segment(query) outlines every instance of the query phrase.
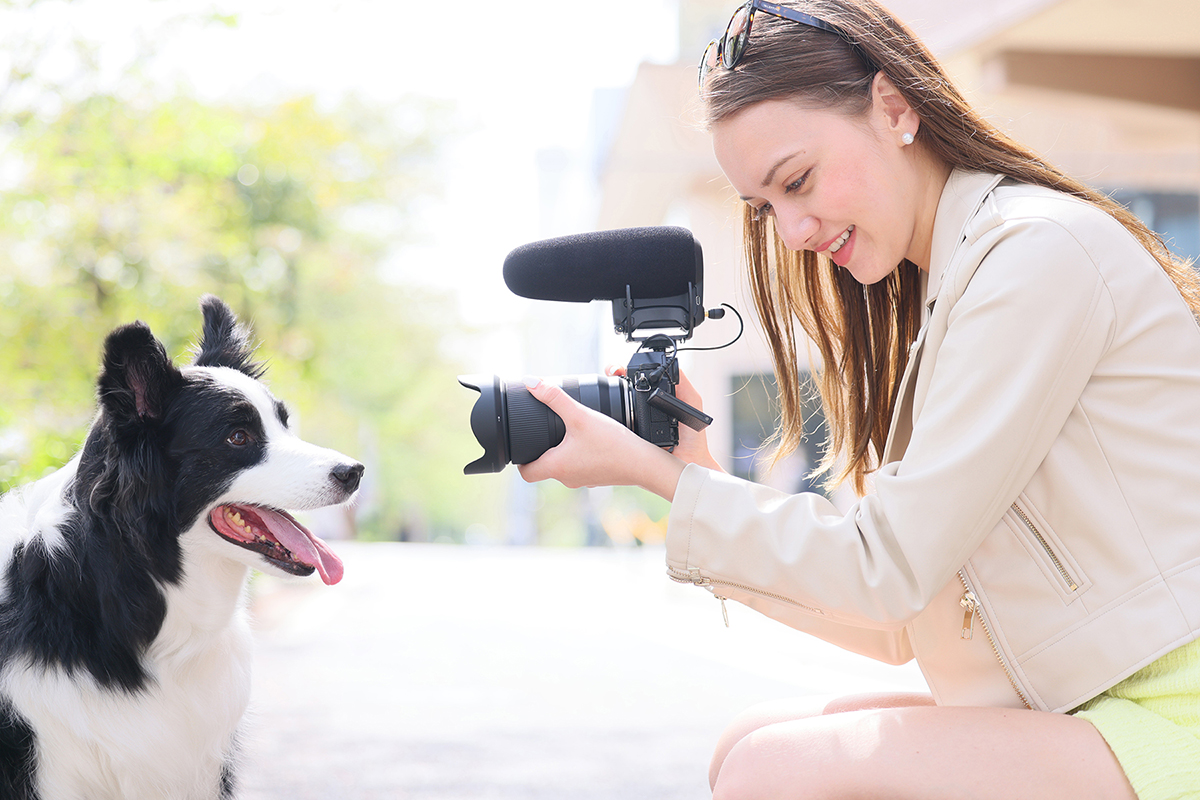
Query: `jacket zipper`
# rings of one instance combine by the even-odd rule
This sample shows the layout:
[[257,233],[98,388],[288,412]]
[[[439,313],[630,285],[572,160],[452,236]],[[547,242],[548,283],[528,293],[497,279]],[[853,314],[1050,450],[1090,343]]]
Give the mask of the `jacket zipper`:
[[[985,618],[981,612],[977,597],[971,589],[963,572],[959,571],[958,576],[965,590],[960,603],[965,611],[961,638],[970,640],[973,636],[973,620],[977,615],[993,652],[1012,687],[1026,708],[1034,709],[1003,657]],[[715,586],[725,586],[761,596],[796,607],[810,614],[826,616],[822,610],[798,602],[780,594],[764,591],[739,583],[706,577],[702,575],[699,569],[693,568],[685,572],[668,566],[668,576],[673,580],[680,583],[689,583],[714,591]],[[721,598],[725,625],[729,625],[728,616],[724,607],[724,598]]]
[[[724,586],[765,597],[772,600],[790,605],[813,615],[825,616],[825,612],[820,609],[805,605],[785,596],[776,593],[765,591],[739,583],[706,577],[701,574],[699,569],[693,568],[685,572],[668,566],[668,576],[673,580],[680,583],[690,583],[714,591],[715,586]],[[722,601],[722,607],[726,626],[730,625],[724,605],[724,598],[717,595]]]
[[1020,687],[1014,675],[1004,660],[987,622],[980,609],[980,604],[975,594],[971,589],[963,572],[959,571],[958,576],[963,585],[965,590],[960,603],[965,610],[963,626],[961,635],[962,639],[973,639],[973,618],[978,616],[995,657],[1002,668],[1012,687],[1024,705],[1029,709],[1034,708],[1025,694]]
[[1015,501],[1011,507],[1027,528],[1032,533],[1048,556],[1071,592],[1077,591],[1078,587],[1076,582],[1067,571],[1057,556],[1036,526],[1024,511]]

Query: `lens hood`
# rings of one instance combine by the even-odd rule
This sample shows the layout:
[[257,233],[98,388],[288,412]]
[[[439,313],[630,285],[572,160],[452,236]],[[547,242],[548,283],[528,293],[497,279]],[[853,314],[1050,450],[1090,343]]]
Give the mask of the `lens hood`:
[[[562,442],[566,432],[562,419],[533,396],[523,380],[503,382],[498,376],[468,375],[459,377],[460,384],[481,393],[470,414],[472,432],[484,450],[484,455],[464,468],[465,475],[500,472],[508,463],[523,464],[534,461],[551,448]],[[632,413],[628,385],[623,377],[602,375],[582,375],[543,379],[558,386],[572,399],[627,426],[632,427]]]
[[484,455],[464,467],[464,474],[469,475],[500,472],[509,461],[505,423],[507,411],[502,382],[495,375],[468,375],[458,377],[461,386],[480,392],[480,397],[473,406],[470,416],[470,423],[473,434],[484,449]]

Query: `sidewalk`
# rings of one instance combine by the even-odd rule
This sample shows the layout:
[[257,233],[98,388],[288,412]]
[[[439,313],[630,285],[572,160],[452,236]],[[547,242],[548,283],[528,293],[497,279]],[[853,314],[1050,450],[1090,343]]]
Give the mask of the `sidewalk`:
[[724,627],[719,602],[702,589],[674,584],[666,578],[662,550],[492,548],[335,542],[346,563],[346,577],[338,586],[258,577],[254,586],[258,654],[254,674],[253,710],[241,774],[241,800],[375,800],[492,800],[707,800],[707,772],[712,746],[728,719],[750,704],[778,697],[884,690],[924,690],[916,666],[888,667],[843,652],[728,602],[731,628]]

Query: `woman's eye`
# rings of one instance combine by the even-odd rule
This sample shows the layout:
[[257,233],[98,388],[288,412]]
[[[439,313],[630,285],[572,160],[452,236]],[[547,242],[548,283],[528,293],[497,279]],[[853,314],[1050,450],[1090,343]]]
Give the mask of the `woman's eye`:
[[757,222],[763,220],[774,212],[770,203],[766,203],[756,208],[751,207],[751,215],[753,220]]
[[243,430],[236,430],[227,437],[227,442],[232,445],[237,446],[243,446],[250,443],[250,436]]
[[796,180],[785,186],[784,192],[788,194],[797,191],[804,186],[809,176],[811,171],[807,171]]

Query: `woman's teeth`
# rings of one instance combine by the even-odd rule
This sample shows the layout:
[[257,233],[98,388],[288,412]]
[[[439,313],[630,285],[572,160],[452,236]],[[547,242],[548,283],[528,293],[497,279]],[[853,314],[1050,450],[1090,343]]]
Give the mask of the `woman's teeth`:
[[855,228],[852,224],[841,236],[830,245],[829,249],[829,253],[833,254],[838,252],[841,248],[848,240]]

